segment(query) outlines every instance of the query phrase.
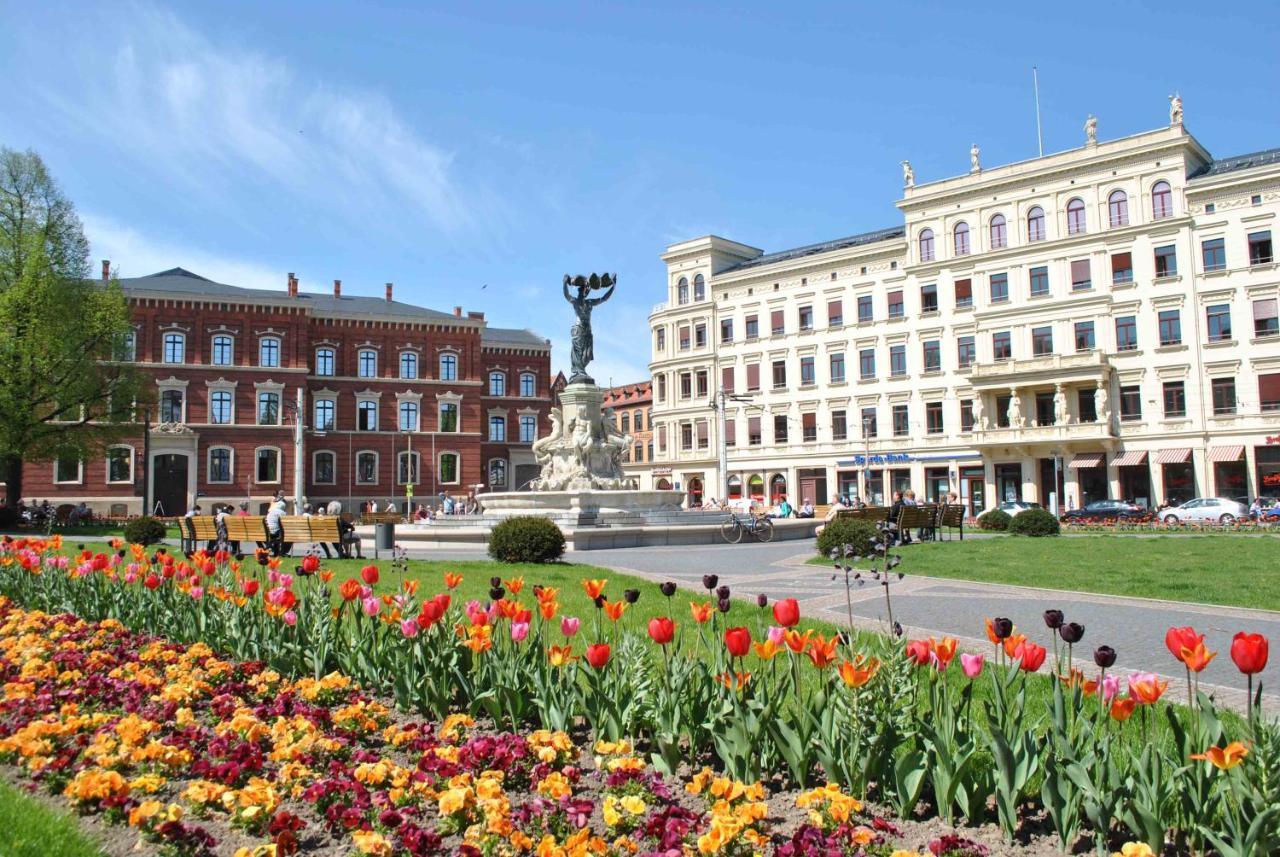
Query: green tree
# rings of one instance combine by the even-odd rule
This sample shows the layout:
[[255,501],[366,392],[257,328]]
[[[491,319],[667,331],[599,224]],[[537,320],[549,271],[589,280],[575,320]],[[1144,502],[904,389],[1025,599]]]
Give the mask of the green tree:
[[112,440],[137,430],[133,406],[143,392],[141,377],[133,365],[120,359],[130,327],[128,306],[116,280],[105,284],[90,277],[89,245],[73,204],[65,197],[37,154],[0,148],[0,455],[10,505],[22,497],[22,463],[66,456],[84,458]]

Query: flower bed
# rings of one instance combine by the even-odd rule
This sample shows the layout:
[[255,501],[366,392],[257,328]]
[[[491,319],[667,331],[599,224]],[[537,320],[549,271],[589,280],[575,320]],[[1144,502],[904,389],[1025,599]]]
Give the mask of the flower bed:
[[1256,535],[1277,533],[1275,522],[1238,519],[1226,525],[1215,522],[1190,522],[1166,523],[1154,513],[1138,518],[1114,518],[1084,521],[1066,518],[1060,522],[1062,532],[1103,533],[1180,533],[1203,534],[1243,534]]
[[[1130,837],[1149,846],[1264,853],[1280,844],[1280,728],[1251,711],[1247,724],[1221,717],[1203,695],[1188,709],[1163,704],[1164,683],[1148,673],[1121,680],[1107,646],[1095,653],[1098,672],[1087,676],[1073,656],[1085,628],[1046,612],[1060,681],[1034,674],[1049,662],[1046,650],[1001,618],[988,622],[993,662],[946,639],[864,643],[804,628],[794,599],[761,606],[754,622],[725,628],[730,593],[711,575],[703,582],[711,598],[677,603],[675,584],[663,587],[670,614],[632,628],[626,616],[638,590],[610,600],[607,579],[581,582],[598,607],[588,619],[561,615],[557,591],[494,578],[488,602],[453,603],[454,574],[430,597],[410,582],[389,592],[375,564],[336,586],[315,556],[284,574],[273,560],[198,554],[186,558],[121,546],[115,553],[65,556],[56,541],[0,543],[0,590],[27,608],[70,610],[100,626],[3,607],[0,641],[6,698],[0,713],[0,754],[89,811],[127,822],[183,853],[201,853],[201,814],[216,822],[215,838],[288,839],[301,819],[315,848],[340,842],[368,853],[437,853],[441,847],[473,853],[682,853],[891,853],[894,828],[854,816],[856,800],[873,799],[905,820],[924,812],[937,825],[997,823],[1007,839],[1053,834],[1065,844],[1091,837],[1100,851]],[[1192,677],[1213,657],[1202,635],[1172,628],[1169,649]],[[1266,640],[1241,634],[1230,655],[1250,678],[1266,664]],[[431,715],[424,724],[401,721],[394,708]],[[781,807],[818,813],[787,825]],[[472,717],[510,731],[476,735]],[[685,775],[686,787],[662,776]]]

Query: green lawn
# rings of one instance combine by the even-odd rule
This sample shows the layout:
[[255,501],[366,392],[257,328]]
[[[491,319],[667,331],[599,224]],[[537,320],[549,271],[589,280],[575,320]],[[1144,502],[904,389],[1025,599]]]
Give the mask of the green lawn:
[[101,857],[103,850],[91,844],[80,831],[74,818],[70,815],[54,811],[5,783],[0,781],[0,829],[7,844],[0,851],[6,857]]
[[[1270,536],[1248,537],[1228,535],[1134,537],[1102,535],[1047,538],[1003,537],[916,544],[903,549],[903,570],[910,574],[1212,604],[1280,610],[1280,539]],[[815,557],[814,564],[824,564],[828,561]]]

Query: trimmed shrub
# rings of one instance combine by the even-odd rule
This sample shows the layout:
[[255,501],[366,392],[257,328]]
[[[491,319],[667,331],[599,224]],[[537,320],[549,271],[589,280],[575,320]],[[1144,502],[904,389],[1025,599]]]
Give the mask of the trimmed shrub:
[[493,527],[488,544],[488,553],[495,560],[510,563],[526,562],[537,563],[553,562],[561,557],[565,549],[565,538],[558,526],[548,519],[535,516],[519,516],[506,519]]
[[1015,515],[1008,526],[1009,533],[1034,537],[1055,536],[1059,534],[1060,528],[1058,519],[1046,509],[1025,509]]
[[167,536],[167,527],[164,522],[156,518],[148,516],[142,516],[129,521],[124,528],[124,538],[127,542],[147,546],[160,542]]
[[979,529],[994,531],[1004,531],[1008,529],[1012,518],[1005,512],[998,509],[994,509],[984,513],[978,517],[977,521]]
[[837,518],[827,523],[822,533],[818,535],[816,547],[819,554],[829,556],[831,550],[844,545],[852,545],[856,554],[863,556],[871,555],[874,551],[874,543],[877,533],[875,525],[869,521]]

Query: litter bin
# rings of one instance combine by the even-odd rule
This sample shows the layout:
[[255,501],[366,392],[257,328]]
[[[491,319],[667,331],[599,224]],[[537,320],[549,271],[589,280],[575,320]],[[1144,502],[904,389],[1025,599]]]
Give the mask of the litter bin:
[[395,524],[391,522],[379,523],[375,525],[375,551],[392,551],[394,548],[395,534]]

